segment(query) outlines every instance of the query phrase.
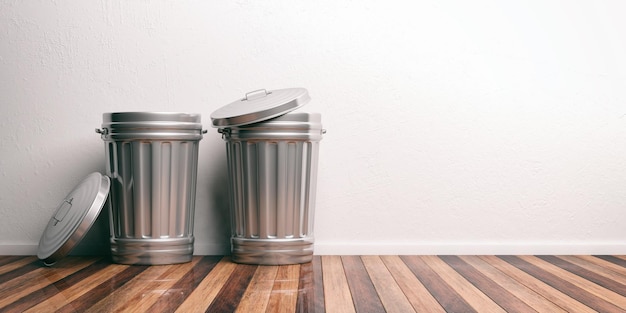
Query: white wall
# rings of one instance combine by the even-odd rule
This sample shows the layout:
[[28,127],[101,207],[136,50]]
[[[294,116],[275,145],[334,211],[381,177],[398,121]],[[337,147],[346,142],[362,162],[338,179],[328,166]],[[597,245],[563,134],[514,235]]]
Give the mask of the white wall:
[[[201,113],[206,128],[210,128],[209,113],[253,89],[306,87],[313,99],[307,109],[321,112],[327,132],[321,146],[316,231],[316,254],[577,253],[626,253],[626,36],[625,1],[336,1],[0,1],[0,254],[32,254],[55,207],[77,182],[92,171],[104,171],[104,146],[94,129],[100,126],[103,111],[185,111]],[[201,142],[195,235],[197,255],[228,252],[224,144],[213,128]]]

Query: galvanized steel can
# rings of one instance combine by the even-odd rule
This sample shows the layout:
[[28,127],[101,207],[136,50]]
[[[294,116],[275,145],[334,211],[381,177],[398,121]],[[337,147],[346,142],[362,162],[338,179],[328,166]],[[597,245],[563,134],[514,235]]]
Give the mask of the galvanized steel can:
[[202,138],[203,131],[200,114],[153,112],[120,112],[103,114],[102,129],[97,130],[104,141],[107,159],[106,172],[111,180],[110,200],[111,254],[114,262],[124,264],[141,264],[150,265],[182,263],[192,261],[194,240],[193,230],[199,142]]
[[302,88],[269,91],[263,90],[250,93],[243,98],[216,111],[211,115],[214,127],[218,127],[226,144],[230,187],[229,185],[232,236],[231,241],[232,260],[239,263],[272,265],[306,263],[312,261],[314,240],[313,231],[319,148],[323,132],[320,113],[287,113],[309,102],[308,92]]

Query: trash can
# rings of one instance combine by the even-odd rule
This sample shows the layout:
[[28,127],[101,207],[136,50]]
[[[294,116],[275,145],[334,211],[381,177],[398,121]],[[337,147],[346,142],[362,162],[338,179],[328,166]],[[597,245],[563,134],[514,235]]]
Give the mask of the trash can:
[[231,219],[231,257],[234,262],[250,264],[273,265],[306,263],[312,261],[314,240],[313,231],[319,147],[323,132],[320,113],[288,113],[306,104],[310,99],[307,90],[302,87],[270,91],[260,90],[249,93],[243,98],[216,110],[211,116],[213,126],[217,127],[226,143],[228,169]]
[[106,158],[106,173],[111,179],[109,212],[111,237],[111,254],[114,262],[124,264],[140,264],[149,265],[183,263],[191,261],[193,254],[193,219],[194,215],[199,142],[203,133],[200,114],[157,112],[118,112],[103,114],[102,128],[97,130],[105,144]]

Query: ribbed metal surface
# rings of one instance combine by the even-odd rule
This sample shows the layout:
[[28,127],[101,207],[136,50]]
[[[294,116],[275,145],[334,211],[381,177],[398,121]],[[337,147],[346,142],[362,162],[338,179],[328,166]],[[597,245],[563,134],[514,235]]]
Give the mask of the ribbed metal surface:
[[[319,146],[322,131],[319,114],[288,114],[280,118],[248,127],[233,128],[225,134],[231,191],[232,236],[232,258],[235,262],[257,264],[288,264],[309,262],[313,254],[313,218],[315,203]],[[297,121],[302,118],[306,121]]]
[[[143,129],[134,134],[127,130],[124,139],[102,136],[106,143],[107,164],[106,169],[111,179],[111,203],[110,207],[111,241],[111,249],[114,262],[126,264],[166,264],[187,262],[191,260],[193,252],[193,221],[195,202],[199,140],[185,140],[178,136],[171,136],[171,140],[167,139],[167,132],[159,133],[158,127],[149,131],[154,139],[141,139],[147,131]],[[201,138],[201,130],[187,130],[187,134],[183,134],[182,138],[193,136]],[[111,129],[110,133],[115,133],[115,129]]]

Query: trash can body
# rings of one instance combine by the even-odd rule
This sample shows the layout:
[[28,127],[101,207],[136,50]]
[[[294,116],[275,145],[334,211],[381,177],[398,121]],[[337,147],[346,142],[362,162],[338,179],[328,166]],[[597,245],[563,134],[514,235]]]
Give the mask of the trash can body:
[[290,113],[265,122],[232,128],[225,135],[230,182],[232,242],[232,260],[239,263],[264,264],[282,264],[305,263],[311,261],[313,253],[313,229],[319,146],[322,131],[320,115],[315,113]]
[[124,264],[144,264],[148,265],[182,263],[190,261],[193,255],[193,218],[194,214],[199,142],[203,133],[199,114],[147,112],[120,112],[103,114],[102,134],[107,158],[106,171],[111,180],[109,210],[111,238],[111,254],[114,262]]
[[[296,113],[292,111],[309,101],[306,89],[284,89],[267,92],[260,96],[247,94],[245,98],[215,112],[211,117],[226,143],[226,150],[228,163],[231,222],[231,259],[238,263],[269,265],[294,264],[310,262],[313,256],[314,235],[313,231],[318,165],[319,145],[323,132],[320,113]],[[239,115],[232,112],[245,112]]]

